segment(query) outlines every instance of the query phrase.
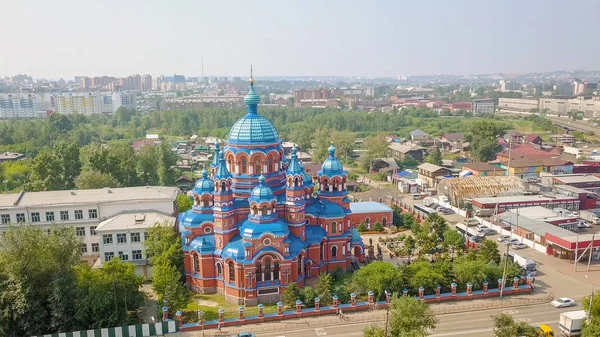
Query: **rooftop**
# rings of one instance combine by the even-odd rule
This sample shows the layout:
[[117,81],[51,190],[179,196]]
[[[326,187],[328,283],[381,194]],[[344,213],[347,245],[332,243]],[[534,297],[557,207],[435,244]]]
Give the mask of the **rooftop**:
[[510,212],[506,212],[499,215],[499,217],[501,222],[516,226],[518,222],[518,227],[523,228],[537,235],[544,236],[548,233],[560,238],[567,239],[576,237],[578,233],[575,233],[544,221],[527,217],[522,215]]
[[501,172],[506,170],[497,166],[484,162],[471,162],[473,163],[468,163],[463,165],[463,169],[470,169],[478,171],[497,171]]
[[411,132],[410,133],[411,136],[429,136],[429,134],[419,129],[417,129]]
[[384,204],[378,202],[370,201],[365,202],[351,202],[350,205],[351,212],[356,214],[376,212],[392,212],[392,209]]
[[435,172],[443,169],[446,170],[445,168],[440,166],[428,163],[424,163],[420,165],[419,164],[418,168],[421,169],[431,172]]
[[[473,201],[482,204],[508,203],[523,202],[528,202],[552,200],[559,200],[566,201],[575,200],[579,200],[578,198],[559,195],[543,194],[545,195],[519,195],[496,197],[490,197],[474,198]],[[465,179],[471,179],[470,177]]]
[[600,178],[596,176],[592,175],[579,175],[575,176],[570,176],[554,177],[554,180],[562,182],[563,184],[582,183],[587,183],[600,182]]
[[162,224],[166,222],[172,225],[175,221],[175,218],[166,214],[157,212],[150,212],[146,213],[123,213],[110,218],[102,222],[96,227],[96,231],[101,232],[122,230],[126,231],[131,230],[138,230],[151,228],[157,223]]
[[577,194],[585,194],[592,193],[588,190],[568,185],[555,185],[554,187],[555,189],[564,191],[571,192]]
[[0,160],[5,160],[18,159],[25,156],[24,154],[11,152],[3,152],[5,153],[0,153]]
[[406,143],[402,144],[394,142],[391,142],[388,147],[394,151],[398,151],[402,153],[407,153],[411,151],[421,151],[425,150],[425,148],[417,144],[411,143]]
[[442,138],[444,138],[448,140],[449,141],[456,141],[463,140],[464,138],[464,133],[444,133],[442,136]]
[[86,204],[95,203],[99,204],[106,203],[116,203],[128,201],[141,201],[171,199],[175,201],[178,191],[178,187],[144,186],[138,187],[111,188],[80,190],[47,191],[39,192],[22,192],[14,194],[0,194],[0,208],[7,207],[23,207],[46,206],[73,204]]

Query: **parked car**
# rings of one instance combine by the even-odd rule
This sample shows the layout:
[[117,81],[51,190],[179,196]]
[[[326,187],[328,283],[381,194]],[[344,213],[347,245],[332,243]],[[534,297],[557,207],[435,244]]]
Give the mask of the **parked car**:
[[515,250],[523,249],[529,247],[526,244],[522,243],[514,243],[516,244],[512,244],[511,247]]
[[551,305],[556,308],[560,308],[567,307],[575,306],[576,304],[574,300],[570,298],[568,298],[562,297],[564,298],[559,298],[551,302]]
[[477,243],[480,243],[484,241],[485,239],[485,237],[483,236],[473,236],[472,235],[471,240]]
[[256,334],[248,332],[241,332],[238,334],[233,335],[230,337],[256,337]]
[[516,244],[520,242],[519,239],[515,238],[508,238],[504,240],[503,239],[503,243],[507,245],[511,245]]
[[498,242],[503,242],[508,239],[510,239],[510,236],[508,235],[500,235],[497,239]]
[[579,217],[579,213],[574,211],[570,213],[570,216],[575,217]]
[[586,221],[582,220],[578,222],[577,225],[578,228],[589,228],[593,227],[593,225]]

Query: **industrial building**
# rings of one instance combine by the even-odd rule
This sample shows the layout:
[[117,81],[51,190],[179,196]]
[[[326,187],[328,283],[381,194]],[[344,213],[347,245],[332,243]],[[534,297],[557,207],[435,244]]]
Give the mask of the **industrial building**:
[[469,199],[485,197],[511,196],[522,195],[525,193],[525,186],[523,182],[520,178],[513,176],[485,176],[481,177],[455,178],[441,179],[437,185],[437,194],[447,196],[451,204],[458,207],[464,199]]
[[494,209],[497,207],[499,211],[530,206],[542,206],[551,208],[558,207],[570,210],[580,210],[580,202],[579,198],[561,195],[547,194],[543,194],[541,195],[518,195],[498,197],[484,197],[472,199],[472,204],[474,209]]

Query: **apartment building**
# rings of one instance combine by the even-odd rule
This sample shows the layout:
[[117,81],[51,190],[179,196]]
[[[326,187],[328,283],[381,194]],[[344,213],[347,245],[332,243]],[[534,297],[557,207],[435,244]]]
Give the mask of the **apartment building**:
[[95,92],[73,93],[69,92],[56,95],[56,110],[58,113],[65,114],[77,113],[84,114],[113,113],[121,106],[131,109],[136,109],[136,104],[135,93],[129,92]]
[[55,110],[55,101],[53,96],[49,94],[40,94],[26,93],[8,94],[0,94],[0,119],[23,118],[33,118],[42,117],[47,115],[47,111],[51,111]]
[[472,101],[472,110],[474,114],[494,114],[495,112],[496,105],[495,100],[491,99],[477,99]]
[[100,256],[100,239],[96,230],[101,222],[124,212],[161,212],[167,214],[175,214],[176,210],[175,201],[179,188],[170,187],[144,186],[144,187],[110,188],[83,190],[46,191],[42,192],[23,192],[11,194],[0,194],[0,231],[5,230],[8,226],[26,223],[49,230],[54,225],[65,225],[74,227],[78,236],[83,239],[81,250],[85,261],[92,263]]
[[539,99],[521,98],[499,98],[498,108],[501,110],[513,111],[518,112],[529,112],[533,109],[539,109]]
[[148,230],[158,223],[159,224],[172,227],[175,223],[176,218],[167,213],[157,212],[133,212],[131,213],[122,213],[101,222],[96,228],[96,233],[102,238],[99,242],[100,246],[100,258],[96,261],[95,266],[100,266],[114,258],[118,257],[123,261],[127,261],[133,263],[137,274],[143,276],[147,279],[151,279],[151,268],[148,264],[147,257],[144,246],[144,242],[148,237]]

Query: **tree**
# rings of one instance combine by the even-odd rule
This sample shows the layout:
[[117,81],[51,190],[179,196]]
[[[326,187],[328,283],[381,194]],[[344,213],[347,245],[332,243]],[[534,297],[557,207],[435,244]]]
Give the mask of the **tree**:
[[481,284],[485,280],[486,276],[484,270],[485,263],[480,260],[470,260],[465,256],[464,256],[454,261],[453,268],[455,277],[458,282],[463,285],[469,282],[477,286]]
[[58,141],[53,147],[53,152],[59,167],[59,173],[60,189],[71,189],[75,187],[75,180],[80,173],[81,169],[81,163],[79,159],[79,147],[75,142]]
[[391,308],[389,316],[389,336],[394,337],[424,337],[429,335],[429,331],[433,330],[436,326],[437,320],[431,311],[429,307],[425,302],[415,298],[407,296],[403,296],[392,299]]
[[148,237],[145,241],[144,244],[149,261],[151,265],[159,264],[163,261],[167,261],[167,264],[176,266],[178,270],[183,271],[183,254],[180,237],[178,234],[169,223],[156,223],[153,227],[148,230]]
[[443,245],[449,249],[451,253],[457,254],[461,254],[464,249],[465,242],[465,238],[461,234],[456,231],[452,230],[446,230],[444,236]]
[[294,283],[290,283],[284,291],[282,295],[282,301],[286,307],[291,308],[295,308],[296,304],[296,300],[301,299],[301,291],[299,287]]
[[408,257],[410,258],[413,254],[416,247],[416,241],[412,235],[408,235],[404,241],[404,249]]
[[[591,309],[591,317],[595,318],[594,319],[594,323],[600,321],[600,290],[596,290],[593,295],[593,301]],[[583,298],[582,303],[582,307],[583,309],[584,307],[587,312],[590,307],[590,297],[588,296]]]
[[536,337],[536,333],[535,328],[526,324],[522,322],[519,323],[515,322],[514,318],[506,313],[503,313],[493,317],[494,323],[494,337],[518,337],[522,336],[531,337]]
[[137,167],[138,175],[140,178],[140,183],[147,186],[158,185],[159,180],[156,168],[156,152],[152,146],[143,146],[137,155]]
[[372,228],[373,231],[379,232],[383,232],[384,230],[382,224],[378,221],[376,221]]
[[431,227],[433,231],[437,236],[439,242],[443,241],[445,232],[447,231],[448,227],[448,225],[446,221],[443,217],[436,213],[432,213],[427,217],[427,221],[431,226]]
[[98,189],[106,187],[119,187],[119,183],[109,174],[102,173],[98,171],[82,171],[75,181],[75,184],[78,189]]
[[436,165],[442,165],[442,155],[440,149],[437,147],[434,148],[434,149],[425,159],[426,162],[429,163]]
[[495,154],[500,150],[500,146],[497,142],[498,137],[502,136],[508,128],[508,125],[502,123],[498,123],[490,121],[481,120],[471,124],[470,131],[472,138],[471,145],[472,151],[472,155],[480,161],[488,161],[494,158]]
[[414,290],[416,290],[420,287],[423,287],[428,290],[434,290],[437,286],[445,283],[445,277],[440,271],[435,269],[432,264],[425,260],[421,259],[416,262],[412,263],[408,268],[410,274],[409,283]]
[[397,269],[392,265],[386,262],[380,261],[376,261],[359,269],[353,276],[349,285],[350,290],[354,291],[359,294],[365,294],[369,291],[373,291],[376,299],[382,298],[385,290],[387,290],[391,292],[399,290],[400,286],[399,281],[401,278]]
[[379,135],[374,137],[373,137],[366,140],[364,146],[365,149],[370,156],[370,157],[375,159],[385,157],[388,155],[389,150],[388,148],[389,144],[386,140],[384,135]]
[[393,205],[391,206],[393,213],[393,225],[397,227],[398,228],[402,228],[404,225],[403,220],[402,211],[399,206],[395,205]]
[[367,231],[367,227],[366,227],[365,223],[361,222],[357,227],[357,231],[362,233],[363,232]]
[[377,325],[375,324],[370,324],[363,329],[363,337],[386,337],[385,334],[385,330]]
[[482,244],[478,245],[478,254],[480,259],[485,263],[493,262],[497,264],[500,262],[501,258],[500,254],[498,250],[498,245],[495,241],[489,240],[484,240]]
[[191,198],[184,194],[178,194],[177,197],[176,201],[177,205],[178,213],[181,213],[186,211],[192,208],[193,202]]
[[332,296],[334,280],[332,274],[321,274],[314,288],[316,294],[320,299],[322,305],[329,305],[332,300]]
[[26,189],[32,191],[41,191],[56,190],[60,189],[60,178],[59,165],[56,158],[50,150],[44,150],[33,159],[31,163],[31,173],[27,184]]
[[581,337],[595,337],[600,336],[600,325],[597,321],[593,321],[591,324],[587,325],[584,326],[582,332]]
[[159,298],[159,302],[165,299],[168,301],[170,308],[175,311],[184,309],[189,302],[189,292],[185,286],[180,282],[181,274],[175,265],[171,265],[162,260],[161,262],[153,266],[153,272],[152,285],[155,292]]

